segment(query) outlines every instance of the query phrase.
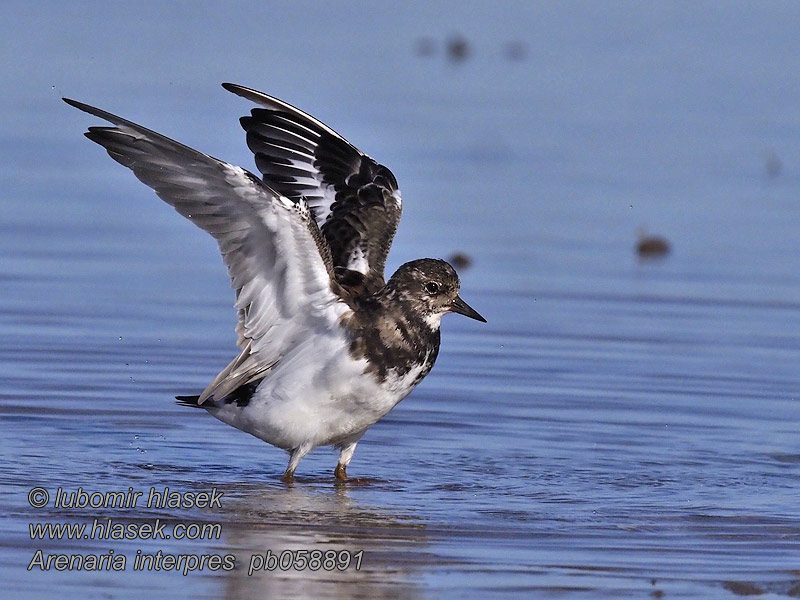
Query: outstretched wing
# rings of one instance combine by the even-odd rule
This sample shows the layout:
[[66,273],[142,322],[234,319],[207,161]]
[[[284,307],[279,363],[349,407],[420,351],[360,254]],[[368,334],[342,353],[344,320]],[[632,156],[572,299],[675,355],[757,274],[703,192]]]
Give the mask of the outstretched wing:
[[221,398],[242,385],[259,378],[302,338],[314,331],[329,331],[350,308],[339,294],[341,290],[334,280],[329,249],[303,199],[293,201],[280,195],[244,169],[222,162],[129,121],[88,105],[65,99],[68,104],[112,123],[115,127],[90,127],[85,136],[104,147],[113,159],[132,170],[137,177],[180,213],[216,239],[236,292],[240,354],[200,395],[199,404],[212,396]]
[[264,107],[253,109],[250,115],[239,119],[247,134],[247,144],[254,154],[257,167],[267,185],[293,200],[306,199],[330,247],[333,264],[341,281],[352,281],[353,271],[361,274],[366,289],[373,290],[383,286],[386,258],[401,216],[401,199],[396,180],[391,171],[354,147],[337,133],[313,117],[282,101],[257,91],[226,82],[224,88]]

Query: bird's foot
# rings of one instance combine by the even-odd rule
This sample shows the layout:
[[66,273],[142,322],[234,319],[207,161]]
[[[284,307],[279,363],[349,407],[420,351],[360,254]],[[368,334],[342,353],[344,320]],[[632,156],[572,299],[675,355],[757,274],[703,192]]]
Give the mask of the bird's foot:
[[343,482],[348,480],[346,472],[346,465],[339,463],[336,467],[334,473],[335,478],[339,481]]
[[285,471],[281,478],[281,481],[288,484],[294,483],[294,471],[292,470],[289,470]]

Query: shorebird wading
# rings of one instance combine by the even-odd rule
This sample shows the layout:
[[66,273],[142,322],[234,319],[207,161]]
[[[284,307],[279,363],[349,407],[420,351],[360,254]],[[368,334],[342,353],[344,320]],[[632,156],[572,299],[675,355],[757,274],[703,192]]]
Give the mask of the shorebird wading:
[[291,455],[282,480],[292,482],[298,462],[316,446],[335,445],[340,451],[335,477],[346,481],[346,468],[363,433],[406,396],[430,372],[439,351],[441,317],[450,311],[486,322],[459,297],[459,279],[453,268],[443,260],[421,259],[403,264],[386,283],[384,276],[385,261],[401,215],[401,197],[394,175],[318,120],[284,102],[257,91],[227,83],[222,87],[261,106],[240,120],[261,177],[197,151],[113,114],[66,98],[67,103],[114,125],[89,128],[86,137],[104,147],[113,159],[127,167],[169,205],[215,238],[235,288],[239,353],[198,396],[178,396],[182,404],[201,407],[220,420],[287,451]]

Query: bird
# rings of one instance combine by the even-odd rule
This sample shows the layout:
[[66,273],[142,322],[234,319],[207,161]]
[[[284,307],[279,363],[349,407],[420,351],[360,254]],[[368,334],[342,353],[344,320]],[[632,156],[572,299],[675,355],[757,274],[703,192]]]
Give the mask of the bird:
[[393,409],[431,371],[439,351],[441,318],[448,313],[457,313],[485,323],[485,319],[459,296],[460,280],[454,268],[444,260],[425,258],[403,263],[387,281],[383,269],[403,208],[395,175],[322,122],[286,102],[250,88],[224,82],[223,88],[257,105],[240,122],[260,177],[108,112],[65,97],[64,102],[112,125],[91,126],[85,133],[179,213],[215,238],[235,291],[238,355],[197,395],[176,396],[179,404],[204,409],[217,419],[286,451],[290,458],[281,479],[292,484],[300,460],[315,447],[332,446],[340,452],[333,476],[338,481],[349,481],[346,469],[364,432]]

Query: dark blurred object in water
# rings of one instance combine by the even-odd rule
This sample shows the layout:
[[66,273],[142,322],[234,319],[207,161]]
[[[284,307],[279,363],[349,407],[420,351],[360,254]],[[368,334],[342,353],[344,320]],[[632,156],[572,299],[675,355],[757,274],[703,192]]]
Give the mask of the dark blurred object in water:
[[415,52],[417,56],[424,57],[432,57],[436,52],[436,41],[431,37],[426,36],[417,38],[415,42]]
[[471,52],[469,44],[465,38],[459,34],[453,34],[447,41],[446,46],[448,59],[453,62],[461,62],[467,59]]
[[636,250],[639,257],[646,258],[665,256],[669,253],[671,248],[669,242],[663,237],[648,235],[646,228],[640,228],[638,232],[638,240]]
[[452,254],[447,260],[449,263],[457,269],[463,270],[468,268],[472,265],[472,260],[470,256],[463,252],[457,251]]
[[742,581],[727,581],[723,583],[723,588],[738,596],[745,596],[760,595],[765,593],[764,589],[753,583]]
[[770,178],[777,178],[782,173],[782,162],[776,153],[771,149],[767,154],[764,165],[766,175]]
[[507,59],[511,61],[523,61],[527,56],[527,46],[524,42],[517,40],[512,40],[514,41],[507,42],[504,47],[504,53]]

